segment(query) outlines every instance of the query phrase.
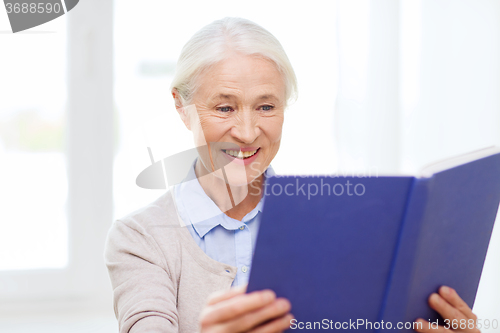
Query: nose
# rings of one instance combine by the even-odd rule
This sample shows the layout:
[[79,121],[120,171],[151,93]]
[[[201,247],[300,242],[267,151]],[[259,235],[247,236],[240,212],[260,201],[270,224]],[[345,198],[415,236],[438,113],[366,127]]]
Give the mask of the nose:
[[258,117],[254,115],[250,112],[242,111],[238,116],[234,125],[231,130],[231,135],[238,141],[245,144],[250,144],[254,142],[259,136],[261,131],[258,122]]

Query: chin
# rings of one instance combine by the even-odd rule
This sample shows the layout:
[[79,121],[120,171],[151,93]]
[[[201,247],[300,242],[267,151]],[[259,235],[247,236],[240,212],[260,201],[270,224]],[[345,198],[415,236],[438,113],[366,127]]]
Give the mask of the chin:
[[251,168],[249,166],[245,166],[235,163],[228,163],[224,168],[226,175],[227,179],[227,183],[231,186],[245,186],[249,184],[257,178],[263,173]]

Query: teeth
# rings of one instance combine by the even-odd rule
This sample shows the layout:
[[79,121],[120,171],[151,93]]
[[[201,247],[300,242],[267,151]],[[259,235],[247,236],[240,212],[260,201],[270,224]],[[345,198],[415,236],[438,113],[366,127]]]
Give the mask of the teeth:
[[253,155],[257,152],[257,150],[251,151],[243,152],[239,150],[225,150],[226,153],[234,157],[242,159],[245,158],[247,158]]

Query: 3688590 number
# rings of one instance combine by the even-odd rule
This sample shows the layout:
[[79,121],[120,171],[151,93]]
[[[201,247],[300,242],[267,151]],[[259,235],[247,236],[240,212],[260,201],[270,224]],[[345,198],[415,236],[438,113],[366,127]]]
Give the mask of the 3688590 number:
[[481,330],[482,328],[487,329],[491,328],[496,329],[499,327],[499,323],[497,319],[491,319],[493,320],[485,319],[476,319],[478,320],[470,319],[466,320],[466,319],[457,320],[457,319],[450,320],[445,318],[444,322],[445,322],[444,328],[449,329],[462,329],[460,330],[468,329],[472,329],[476,328]]
[[14,13],[60,13],[62,9],[60,3],[15,3],[6,3],[5,5],[7,12],[7,14]]

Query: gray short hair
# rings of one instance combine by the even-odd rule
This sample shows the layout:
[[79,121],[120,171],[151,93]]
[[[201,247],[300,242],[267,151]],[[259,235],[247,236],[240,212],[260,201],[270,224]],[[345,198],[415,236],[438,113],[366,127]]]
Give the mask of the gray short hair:
[[296,100],[297,96],[297,82],[295,74],[290,62],[280,42],[269,32],[257,24],[247,19],[232,17],[227,17],[208,24],[193,35],[183,48],[178,60],[174,77],[170,89],[176,88],[186,104],[190,102],[196,89],[196,79],[203,70],[225,59],[229,53],[227,49],[247,55],[258,55],[274,62],[277,68],[282,74],[284,79],[286,99],[287,104]]

